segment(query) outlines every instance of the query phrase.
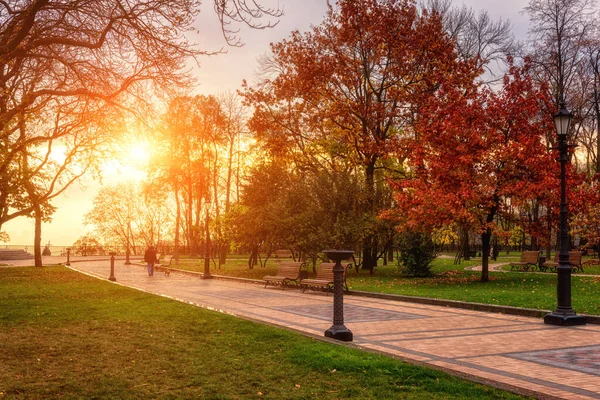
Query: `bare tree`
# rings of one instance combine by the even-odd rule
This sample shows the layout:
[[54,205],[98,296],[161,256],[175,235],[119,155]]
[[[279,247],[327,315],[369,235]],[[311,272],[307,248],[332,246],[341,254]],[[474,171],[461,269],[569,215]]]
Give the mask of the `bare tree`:
[[450,36],[456,40],[456,47],[458,54],[463,60],[477,59],[477,67],[486,69],[488,81],[492,81],[503,74],[503,68],[508,54],[515,53],[519,47],[512,33],[512,24],[507,20],[501,19],[493,20],[487,11],[483,10],[476,14],[473,9],[466,6],[458,7],[452,7],[452,0],[427,0],[422,3],[422,8],[435,11],[441,14],[444,27]]
[[530,0],[529,5],[523,11],[529,15],[532,25],[529,33],[532,47],[530,54],[543,80],[550,81],[557,109],[561,99],[569,97],[569,90],[575,78],[578,67],[582,59],[584,46],[593,24],[592,11],[594,4],[594,0]]

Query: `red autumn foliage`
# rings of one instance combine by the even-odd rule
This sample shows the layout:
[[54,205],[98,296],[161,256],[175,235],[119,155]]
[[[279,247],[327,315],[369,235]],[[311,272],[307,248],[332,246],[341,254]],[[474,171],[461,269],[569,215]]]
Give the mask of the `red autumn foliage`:
[[414,149],[410,158],[411,178],[398,183],[396,199],[399,205],[392,215],[407,226],[440,226],[454,222],[481,232],[484,245],[484,270],[481,280],[487,280],[487,264],[486,239],[488,244],[496,215],[511,218],[513,207],[531,199],[550,196],[551,191],[557,188],[558,165],[542,140],[553,126],[549,112],[551,104],[545,90],[536,87],[528,72],[529,65],[520,68],[513,65],[505,76],[501,88],[496,91],[486,88],[464,92],[452,87],[422,108],[416,125],[419,135],[406,146]]

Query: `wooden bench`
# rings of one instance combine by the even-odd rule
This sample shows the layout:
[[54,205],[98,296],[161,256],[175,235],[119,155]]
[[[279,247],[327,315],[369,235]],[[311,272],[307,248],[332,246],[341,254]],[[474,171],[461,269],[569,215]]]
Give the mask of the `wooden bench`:
[[269,276],[271,275],[264,276],[263,280],[265,281],[265,289],[268,284],[281,285],[283,289],[291,283],[298,285],[299,283],[301,273],[301,269],[305,264],[302,262],[288,261],[284,261],[279,264],[278,271],[276,275]]
[[523,251],[521,256],[521,260],[518,262],[510,262],[511,270],[517,268],[521,271],[528,271],[530,267],[534,268],[538,265],[539,251]]
[[582,266],[599,266],[600,264],[600,259],[590,259],[583,262],[582,261]]
[[[162,266],[170,266],[173,258],[175,256],[171,255],[166,255],[164,256],[163,257],[163,261],[159,263]],[[160,261],[160,256],[159,259]]]
[[[582,255],[582,251],[570,251],[569,256],[570,264],[573,272],[583,272]],[[547,269],[551,269],[556,272],[556,268],[559,264],[559,252],[556,252],[553,261],[548,261],[542,264],[541,268],[545,268],[544,271]]]
[[289,258],[293,259],[293,253],[291,250],[279,249],[281,250],[277,250],[274,252],[276,259],[286,258],[290,259]]
[[570,262],[572,270],[577,271],[583,273],[582,256],[583,255],[582,251],[571,251],[569,252],[570,258]]
[[[319,289],[327,292],[327,295],[331,289],[332,289],[334,285],[334,276],[333,269],[336,263],[321,263],[318,268],[316,278],[314,279],[303,279],[299,282],[304,292],[307,289]],[[344,268],[343,279],[344,290],[348,291],[348,287],[346,281],[346,272],[349,267],[352,263],[346,263],[342,264]]]
[[[172,255],[168,255],[160,256],[162,255],[157,255],[157,261],[155,265],[155,269],[158,271],[163,271],[165,275],[166,276],[170,276],[170,272],[171,272],[170,268],[169,268],[172,262],[174,256]],[[160,260],[162,257],[163,261],[161,262]]]

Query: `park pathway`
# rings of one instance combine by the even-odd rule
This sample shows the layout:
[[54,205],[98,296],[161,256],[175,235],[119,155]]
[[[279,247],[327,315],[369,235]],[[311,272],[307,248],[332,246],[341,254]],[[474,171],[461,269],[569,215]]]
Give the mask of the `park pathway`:
[[[541,319],[347,295],[345,299],[345,324],[354,334],[353,345],[395,356],[410,362],[435,368],[476,381],[540,398],[585,399],[600,399],[600,324],[575,327],[560,327],[545,325]],[[153,277],[148,277],[144,267],[139,265],[124,266],[123,260],[116,260],[115,265],[116,283],[217,311],[260,322],[284,327],[317,337],[323,337],[323,332],[332,325],[332,296],[314,292],[302,293],[296,289],[264,288],[261,284],[224,279],[203,280],[189,274],[173,272],[168,277],[157,271]],[[110,262],[104,261],[71,262],[71,268],[102,279],[108,279]]]

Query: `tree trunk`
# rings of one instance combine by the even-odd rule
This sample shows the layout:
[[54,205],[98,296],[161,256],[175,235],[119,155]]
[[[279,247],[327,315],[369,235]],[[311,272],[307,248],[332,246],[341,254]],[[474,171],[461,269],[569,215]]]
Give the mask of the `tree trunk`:
[[[363,264],[362,269],[369,269],[370,275],[374,275],[374,269],[377,264],[377,258],[376,233],[369,233],[363,240]],[[367,166],[365,172],[367,196],[367,211],[371,217],[375,215],[375,185],[374,181],[375,165],[376,160],[374,157]]]
[[248,262],[249,269],[253,269],[254,267],[258,262],[258,247],[254,246],[253,246]]
[[598,91],[600,88],[598,88],[598,72],[600,72],[596,69],[595,79],[596,81],[594,93],[594,106],[596,121],[597,130],[596,133],[597,137],[596,138],[596,163],[595,165],[596,173],[600,173],[600,94]]
[[174,254],[175,264],[178,265],[179,263],[179,253],[180,235],[181,213],[181,205],[179,195],[179,186],[180,185],[176,184],[175,189],[176,213],[175,227],[174,240]]
[[42,267],[43,265],[42,260],[41,239],[42,231],[42,220],[41,209],[39,205],[36,205],[34,209],[35,228],[34,233],[34,265],[37,267]]
[[467,228],[462,228],[461,236],[462,252],[464,261],[465,260],[470,260],[470,255],[469,236],[469,232]]
[[492,233],[491,225],[496,215],[498,209],[498,205],[500,200],[497,194],[495,194],[493,200],[494,207],[492,206],[486,219],[486,227],[481,237],[482,243],[482,267],[481,282],[488,282],[489,278],[489,259],[490,241]]
[[482,234],[481,238],[482,242],[482,269],[481,282],[488,282],[489,278],[489,256],[491,233],[491,229],[487,228]]

